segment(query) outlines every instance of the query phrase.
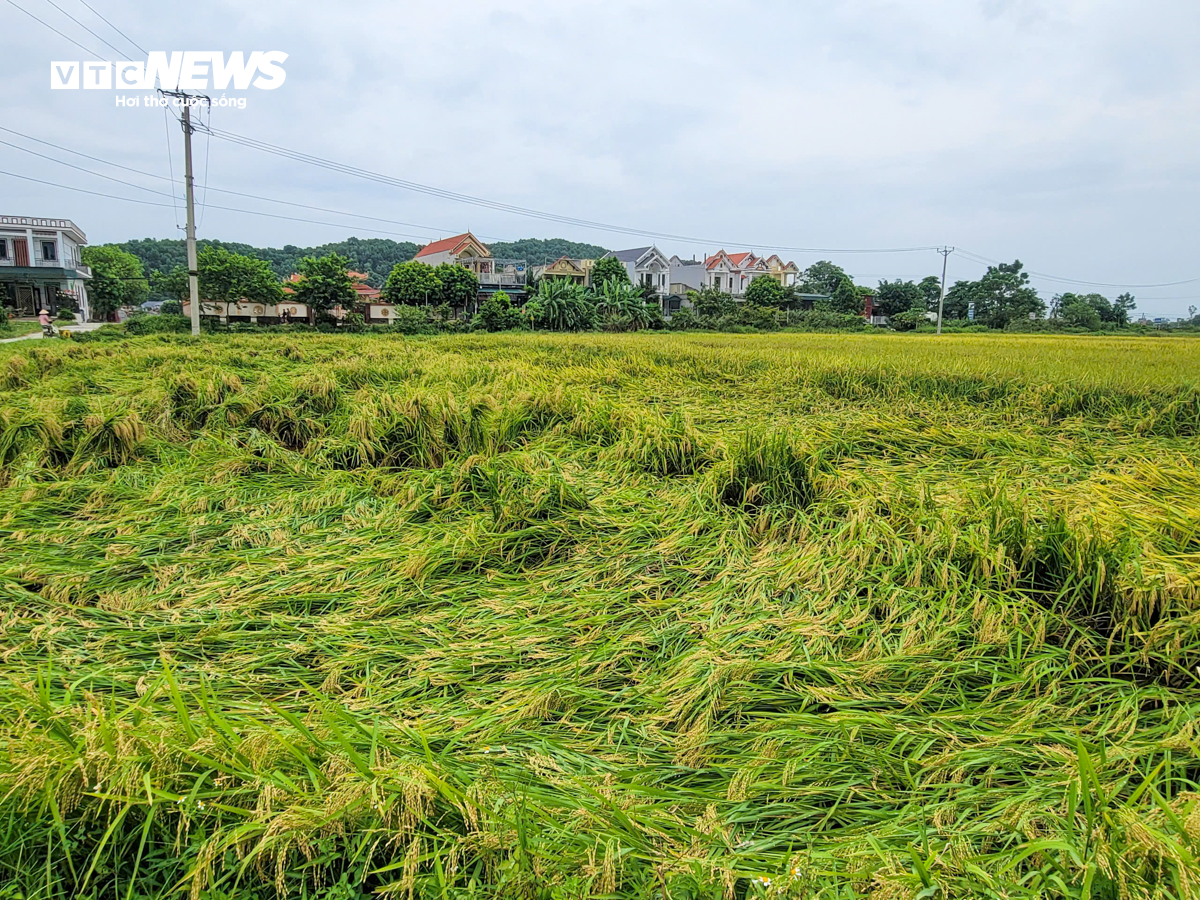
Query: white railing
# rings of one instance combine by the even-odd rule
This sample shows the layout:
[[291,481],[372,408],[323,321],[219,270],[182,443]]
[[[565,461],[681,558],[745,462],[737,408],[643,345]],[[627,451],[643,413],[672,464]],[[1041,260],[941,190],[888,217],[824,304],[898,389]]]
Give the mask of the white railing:
[[[35,268],[60,268],[69,272],[73,271],[85,278],[92,278],[92,272],[89,266],[80,263],[75,265],[65,264],[59,261],[52,260],[34,259],[28,267]],[[13,267],[17,265],[15,257],[11,254],[6,258],[0,260],[0,266]]]
[[525,285],[526,281],[524,274],[488,273],[477,275],[480,285],[521,286]]
[[86,237],[80,229],[70,220],[61,219],[15,216],[0,216],[0,226],[70,230],[74,231],[84,238],[86,244]]

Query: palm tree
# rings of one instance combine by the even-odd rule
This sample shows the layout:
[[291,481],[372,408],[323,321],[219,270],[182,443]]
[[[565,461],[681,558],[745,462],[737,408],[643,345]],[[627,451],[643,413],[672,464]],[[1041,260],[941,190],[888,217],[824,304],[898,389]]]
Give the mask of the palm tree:
[[540,322],[534,323],[555,330],[577,330],[590,326],[592,319],[592,310],[583,286],[563,279],[551,278],[540,282],[535,299],[540,310]]
[[628,284],[615,281],[608,281],[603,284],[596,295],[597,311],[607,318],[627,319],[634,330],[647,326],[651,320],[640,290]]

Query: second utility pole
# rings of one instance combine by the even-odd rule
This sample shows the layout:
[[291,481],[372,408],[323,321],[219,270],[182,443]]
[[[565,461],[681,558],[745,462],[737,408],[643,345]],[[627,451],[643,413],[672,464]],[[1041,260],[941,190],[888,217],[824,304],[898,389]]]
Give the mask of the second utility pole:
[[945,294],[945,286],[948,260],[948,256],[956,249],[952,247],[945,247],[937,251],[944,256],[943,265],[937,323],[937,334],[942,335],[942,329],[943,313]]
[[[200,334],[200,311],[198,289],[198,266],[196,244],[194,204],[194,187],[191,138],[193,131],[190,112],[193,97],[183,92],[160,90],[162,94],[180,99],[182,106],[181,122],[184,134],[186,217],[186,244],[190,308],[191,332],[194,337]],[[197,97],[196,99],[211,102],[208,97]]]

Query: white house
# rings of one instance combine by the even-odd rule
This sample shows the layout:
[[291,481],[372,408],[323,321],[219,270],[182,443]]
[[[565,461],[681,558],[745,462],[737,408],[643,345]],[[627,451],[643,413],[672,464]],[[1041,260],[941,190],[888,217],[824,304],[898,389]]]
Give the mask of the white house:
[[63,309],[77,310],[83,321],[88,320],[89,310],[86,281],[91,278],[91,270],[81,262],[81,250],[88,243],[85,234],[70,220],[16,216],[0,216],[0,305],[16,308],[18,316],[35,316],[42,307],[55,314]]
[[671,266],[669,260],[658,248],[651,246],[626,250],[609,252],[604,258],[616,258],[624,264],[628,272],[630,280],[634,285],[647,287],[660,294],[668,294],[670,287]]
[[686,296],[688,291],[700,291],[705,285],[706,268],[703,261],[697,259],[683,260],[677,255],[670,258],[670,294],[678,296]]
[[504,291],[519,300],[526,292],[528,268],[525,260],[494,258],[488,246],[468,232],[454,237],[430,243],[417,252],[414,260],[433,266],[445,263],[455,264],[465,267],[474,273],[479,281],[481,295]]
[[735,296],[742,296],[753,279],[769,273],[762,260],[750,252],[731,254],[721,250],[706,260],[706,270],[705,287],[724,292]]
[[751,252],[729,254],[721,250],[705,261],[706,272],[704,286],[737,296],[742,296],[753,280],[764,276],[776,279],[785,287],[796,285],[799,269],[794,262],[784,263],[776,254],[764,259]]

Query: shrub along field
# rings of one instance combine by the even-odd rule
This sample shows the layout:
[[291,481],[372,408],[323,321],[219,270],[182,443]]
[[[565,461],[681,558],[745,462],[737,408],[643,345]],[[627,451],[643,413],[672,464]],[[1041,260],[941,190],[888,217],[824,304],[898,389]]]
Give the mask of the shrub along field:
[[1200,895],[1200,342],[1183,339],[649,335],[623,336],[152,336],[110,343],[5,345],[0,361],[0,898],[287,898],[424,897],[1188,898]]

